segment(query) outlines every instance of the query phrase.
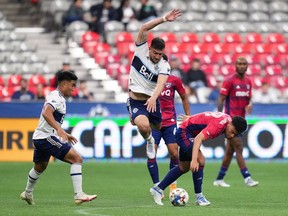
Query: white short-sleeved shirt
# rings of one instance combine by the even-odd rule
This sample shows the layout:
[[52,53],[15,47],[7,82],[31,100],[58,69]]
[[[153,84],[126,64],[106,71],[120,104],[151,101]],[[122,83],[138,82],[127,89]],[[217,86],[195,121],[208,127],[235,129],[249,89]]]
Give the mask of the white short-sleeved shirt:
[[[66,112],[66,100],[59,90],[55,90],[51,92],[46,96],[46,99],[43,107],[47,105],[48,104],[53,107],[55,111],[54,110],[53,115],[56,121],[59,125],[62,125]],[[47,123],[47,122],[41,114],[38,125],[34,133],[33,134],[33,139],[44,139],[50,136],[58,136],[54,128]]]
[[149,55],[149,50],[147,42],[137,45],[136,46],[134,55],[131,66],[130,73],[129,85],[129,89],[134,92],[141,93],[151,96],[156,86],[158,77],[159,74],[163,74],[170,75],[171,68],[168,62],[162,58],[159,62],[155,64],[150,60]]

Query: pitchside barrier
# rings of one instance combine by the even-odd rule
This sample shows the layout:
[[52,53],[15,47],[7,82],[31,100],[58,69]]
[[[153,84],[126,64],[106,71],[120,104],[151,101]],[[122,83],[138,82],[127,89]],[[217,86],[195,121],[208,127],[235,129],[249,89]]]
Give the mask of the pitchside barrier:
[[[75,103],[68,103],[67,108],[67,114],[62,127],[77,138],[79,142],[73,147],[86,159],[136,159],[146,158],[146,153],[145,142],[135,127],[130,124],[125,104],[115,104]],[[243,138],[245,144],[243,154],[245,158],[256,159],[288,159],[288,104],[266,105],[259,105],[255,104],[254,107],[253,115],[247,117],[249,127]],[[32,134],[38,122],[38,118],[40,114],[42,103],[14,103],[14,107],[9,103],[0,103],[0,161],[31,161],[33,152]],[[224,135],[215,139],[205,141],[201,147],[203,152],[207,159],[219,159],[223,157],[225,148],[225,142]],[[192,113],[196,113],[204,111],[214,111],[215,105],[192,104],[191,109]],[[168,154],[166,146],[162,141],[159,147],[157,155],[158,158],[167,158]],[[182,113],[181,103],[176,105],[178,114]]]

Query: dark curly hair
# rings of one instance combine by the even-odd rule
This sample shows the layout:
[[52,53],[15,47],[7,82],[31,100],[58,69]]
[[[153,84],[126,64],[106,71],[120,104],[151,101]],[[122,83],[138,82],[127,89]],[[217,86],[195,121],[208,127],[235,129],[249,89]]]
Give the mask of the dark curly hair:
[[239,134],[240,134],[246,131],[247,129],[247,122],[245,118],[238,116],[236,116],[232,118],[232,123],[238,133]]

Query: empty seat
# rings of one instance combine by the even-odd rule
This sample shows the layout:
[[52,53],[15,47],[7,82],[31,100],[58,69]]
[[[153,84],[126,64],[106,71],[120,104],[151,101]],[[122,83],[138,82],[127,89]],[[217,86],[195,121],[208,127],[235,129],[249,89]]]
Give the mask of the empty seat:
[[234,24],[233,22],[234,30],[235,31],[239,33],[245,33],[254,32],[256,31],[257,33],[257,30],[254,24],[247,22],[235,22]]
[[263,38],[261,34],[257,33],[248,33],[245,38],[246,39],[246,43],[254,43],[252,44],[259,43],[263,43]]
[[195,43],[199,42],[198,35],[194,33],[188,32],[183,33],[180,37],[180,42],[183,43]]
[[214,33],[204,33],[203,36],[203,43],[218,43],[220,42],[220,38],[218,34]]
[[249,20],[253,22],[266,22],[267,20],[267,23],[270,19],[269,15],[268,14],[264,12],[259,12],[258,11],[251,13],[249,16]]
[[236,33],[226,33],[224,36],[224,43],[240,43],[242,42],[242,38],[240,34]]
[[249,77],[252,83],[252,87],[255,89],[257,89],[261,87],[262,85],[262,78],[263,80],[262,76],[251,76]]
[[270,11],[268,9],[268,4],[264,1],[259,0],[255,0],[255,1],[250,2],[248,6],[248,8],[251,14],[252,13],[258,11],[266,12]]
[[118,55],[122,56],[126,56],[131,53],[134,53],[135,49],[135,43],[133,42],[120,42],[122,43],[117,43],[116,46]]
[[13,87],[21,85],[20,84],[21,79],[22,81],[22,75],[18,74],[14,74],[12,75],[8,78],[7,85],[9,87]]
[[188,22],[187,25],[190,29],[191,32],[210,32],[212,27],[209,23],[205,22]]
[[234,48],[233,46],[234,50],[234,53],[243,54],[249,54],[254,51],[253,48],[254,47],[250,45],[252,44],[237,44]]
[[288,9],[288,3],[284,1],[279,1],[280,0],[276,1],[271,1],[269,5],[269,8],[270,12],[279,12],[279,11],[287,13]]
[[220,44],[215,44],[214,47],[213,52],[219,54],[227,54],[232,52],[233,48],[234,47],[239,43],[218,43]]
[[165,2],[164,7],[165,7],[165,11],[169,11],[176,8],[181,10],[182,11],[186,11],[187,9],[187,7],[186,2],[185,2],[181,0],[173,1],[175,0],[170,0],[167,2]]
[[264,60],[266,65],[278,65],[276,64],[283,66],[281,67],[286,67],[287,65],[287,55],[285,54],[279,54],[275,55],[266,55]]
[[254,75],[258,76],[261,76],[262,72],[262,69],[260,64],[249,64],[248,68],[247,69],[246,75],[251,76],[251,75],[256,76]]
[[5,82],[3,77],[1,75],[0,77],[0,86],[3,86],[1,87],[5,86]]
[[237,0],[233,0],[229,2],[228,5],[228,11],[233,12],[242,12],[246,13],[248,9],[248,6],[246,2],[245,1]]
[[39,74],[35,74],[31,76],[28,81],[28,85],[31,87],[36,86],[39,84],[43,84],[45,87],[46,83],[46,79],[41,75]]
[[276,12],[270,15],[271,21],[278,22],[287,22],[288,20],[288,14],[283,12]]
[[215,75],[217,74],[219,69],[219,65],[217,64],[204,64],[201,66],[201,70],[203,70],[206,75]]
[[276,55],[283,54],[284,54],[288,55],[288,44],[284,43],[286,44],[278,44],[273,48],[275,48],[274,50]]
[[278,64],[274,65],[270,65],[266,66],[265,71],[265,75],[273,76],[276,75],[283,76],[283,73],[282,66]]
[[207,7],[208,5],[208,12],[209,10],[212,11],[227,12],[228,7],[226,2],[219,0],[211,0],[210,2],[209,0]]
[[186,11],[182,16],[183,21],[187,22],[196,21],[203,21],[204,19],[204,13],[200,12],[188,11]]
[[207,12],[205,16],[205,20],[210,22],[219,21],[224,21],[226,18],[226,14],[221,12],[209,11],[211,12]]
[[120,32],[125,30],[124,24],[122,22],[113,20],[114,21],[108,21],[105,25],[104,27],[106,35],[106,39],[108,44],[114,45],[115,41],[115,36]]
[[278,44],[285,43],[285,39],[284,35],[277,33],[270,33],[272,34],[268,34],[267,37],[267,43],[273,43]]
[[229,76],[235,73],[235,66],[230,64],[228,65],[224,65],[220,67],[219,74],[225,76]]
[[123,42],[134,42],[134,37],[132,33],[128,32],[118,32],[115,36],[115,44]]
[[214,31],[220,33],[232,32],[235,31],[235,27],[230,23],[226,22],[216,22],[218,23],[213,23],[212,26]]
[[189,1],[187,2],[187,6],[189,11],[204,12],[206,13],[207,11],[207,7],[206,2],[195,0],[193,1]]
[[211,52],[212,50],[213,52],[213,46],[214,46],[213,44],[203,43],[197,43],[199,44],[195,44],[193,47],[192,53],[196,53],[194,54],[201,53],[206,54]]
[[81,44],[84,45],[82,44],[88,41],[100,41],[100,35],[98,33],[90,31],[88,31],[84,33],[81,38]]
[[258,31],[262,33],[278,32],[279,32],[279,30],[277,26],[273,23],[269,22],[265,22],[257,24]]
[[226,21],[233,21],[231,22],[240,21],[247,21],[248,19],[248,17],[246,13],[240,12],[229,12],[227,15],[226,19],[228,20]]
[[161,38],[166,42],[177,42],[177,37],[174,33],[170,32],[164,32],[160,34],[159,37]]

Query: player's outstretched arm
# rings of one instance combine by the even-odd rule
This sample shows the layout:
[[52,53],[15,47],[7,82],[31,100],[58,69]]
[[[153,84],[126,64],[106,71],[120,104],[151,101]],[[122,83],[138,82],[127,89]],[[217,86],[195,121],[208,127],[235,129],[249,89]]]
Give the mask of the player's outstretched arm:
[[171,22],[175,20],[182,15],[182,11],[178,9],[174,9],[164,15],[163,17],[159,17],[151,20],[143,24],[140,29],[137,36],[136,40],[136,44],[140,44],[147,41],[148,39],[148,32],[155,27],[160,24],[169,21],[167,22]]

